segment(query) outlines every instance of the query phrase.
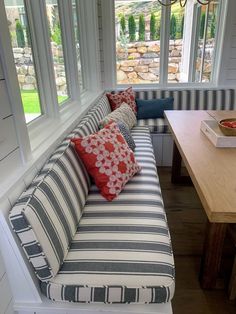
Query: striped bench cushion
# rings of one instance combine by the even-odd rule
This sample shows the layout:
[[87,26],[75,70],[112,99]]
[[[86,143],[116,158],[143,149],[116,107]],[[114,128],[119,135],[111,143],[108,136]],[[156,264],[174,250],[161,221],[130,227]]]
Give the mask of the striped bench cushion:
[[111,112],[110,105],[108,100],[105,94],[100,98],[100,99],[96,105],[88,112],[82,124],[79,124],[77,128],[75,130],[77,136],[86,136],[93,133],[97,132],[99,129],[99,122],[107,115]]
[[159,98],[174,97],[174,109],[177,110],[236,110],[236,104],[235,89],[217,89],[213,90],[193,89],[189,89],[187,90],[136,90],[135,93],[137,99],[154,99]]
[[151,134],[152,133],[158,134],[161,133],[170,133],[168,126],[168,124],[166,120],[162,118],[158,118],[154,119],[143,119],[137,120],[137,126],[143,127],[144,126],[148,127]]
[[90,186],[87,174],[82,164],[78,162],[77,154],[71,144],[65,150],[63,144],[49,161],[29,187],[21,196],[11,211],[9,217],[13,228],[19,238],[24,251],[27,257],[33,266],[37,277],[42,281],[50,279],[56,275],[63,262],[76,231],[79,220],[87,197],[89,186]]
[[141,172],[132,178],[118,197],[111,203],[106,201],[97,190],[96,186],[92,185],[77,232],[73,240],[68,254],[57,276],[47,282],[41,283],[41,288],[44,295],[53,300],[60,301],[67,301],[87,303],[93,302],[112,303],[161,303],[170,301],[174,293],[174,263],[170,239],[156,168],[150,136],[148,129],[136,127],[132,132],[136,145],[135,155],[142,168]]

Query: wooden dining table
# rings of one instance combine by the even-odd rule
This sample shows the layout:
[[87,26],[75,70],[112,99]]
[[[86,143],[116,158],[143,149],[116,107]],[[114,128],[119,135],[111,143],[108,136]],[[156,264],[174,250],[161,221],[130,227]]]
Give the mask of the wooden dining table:
[[172,183],[181,184],[185,184],[189,182],[189,177],[182,176],[181,171],[182,159],[187,169],[188,173],[201,201],[208,219],[208,224],[206,230],[204,247],[202,257],[200,276],[200,280],[202,288],[209,289],[215,288],[222,258],[223,248],[225,238],[228,224],[236,223],[236,148],[219,148],[215,147],[200,129],[201,121],[215,119],[218,121],[225,118],[232,117],[236,118],[236,111],[177,111],[165,111],[165,116],[168,122],[174,141],[174,147],[172,169]]

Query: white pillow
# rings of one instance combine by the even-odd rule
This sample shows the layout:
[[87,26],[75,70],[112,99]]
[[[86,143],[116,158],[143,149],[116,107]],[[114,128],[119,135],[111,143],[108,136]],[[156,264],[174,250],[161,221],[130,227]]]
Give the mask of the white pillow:
[[136,125],[137,121],[136,117],[133,111],[130,106],[126,103],[122,103],[120,107],[113,111],[109,114],[102,120],[100,122],[100,127],[102,128],[107,124],[112,121],[118,122],[120,121],[126,124],[129,129]]

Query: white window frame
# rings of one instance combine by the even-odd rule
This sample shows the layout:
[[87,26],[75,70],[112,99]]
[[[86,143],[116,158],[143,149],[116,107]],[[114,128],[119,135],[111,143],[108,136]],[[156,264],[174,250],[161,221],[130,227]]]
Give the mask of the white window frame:
[[48,146],[62,137],[65,131],[78,120],[81,115],[91,103],[101,92],[101,81],[98,33],[97,5],[96,1],[79,0],[79,8],[83,11],[83,15],[80,20],[81,42],[88,36],[91,40],[87,40],[81,44],[83,51],[83,60],[85,65],[83,69],[86,80],[86,90],[81,92],[79,86],[75,45],[75,40],[72,13],[72,0],[58,0],[65,66],[67,79],[67,86],[70,98],[60,105],[58,104],[51,48],[49,34],[45,0],[39,1],[25,0],[25,7],[29,25],[32,43],[32,50],[34,53],[34,61],[42,111],[42,115],[30,123],[26,124],[17,76],[15,67],[13,54],[5,10],[4,2],[0,1],[0,27],[4,35],[0,36],[0,40],[3,39],[0,43],[1,55],[3,56],[4,70],[13,111],[18,138],[19,145],[22,153],[22,160],[24,164],[40,155],[44,151],[48,150]]
[[[220,62],[222,48],[221,47],[223,40],[225,29],[225,23],[222,23],[227,12],[228,0],[221,0],[220,9],[220,17],[218,20],[219,23],[217,29],[221,28],[222,32],[216,31],[216,41],[217,45],[215,51],[215,57],[213,61],[214,73],[211,82],[191,82],[193,81],[178,83],[168,83],[168,65],[169,55],[165,52],[169,50],[169,41],[170,21],[171,7],[162,7],[162,25],[161,29],[160,48],[160,72],[159,83],[136,84],[132,85],[137,89],[149,89],[157,87],[160,88],[176,89],[195,88],[212,88],[218,86],[219,78],[219,69],[221,61]],[[116,48],[115,25],[115,0],[101,0],[102,16],[103,40],[103,54],[105,62],[104,65],[104,87],[109,90],[116,89],[123,89],[133,84],[117,84],[116,75]]]

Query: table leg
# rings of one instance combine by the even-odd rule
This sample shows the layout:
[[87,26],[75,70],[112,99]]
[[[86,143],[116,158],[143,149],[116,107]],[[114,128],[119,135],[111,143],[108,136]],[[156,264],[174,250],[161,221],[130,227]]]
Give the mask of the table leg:
[[182,158],[180,153],[174,141],[173,151],[172,170],[171,178],[171,182],[174,184],[182,184],[187,185],[192,184],[191,178],[189,176],[185,176],[181,175],[181,170]]
[[203,289],[213,289],[216,287],[217,277],[219,272],[221,261],[223,251],[223,247],[226,234],[227,224],[225,223],[212,223],[208,222],[207,227],[206,233],[203,253],[201,265],[200,278],[200,282]]

